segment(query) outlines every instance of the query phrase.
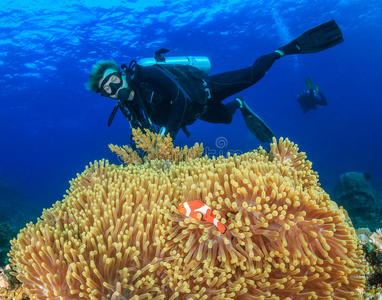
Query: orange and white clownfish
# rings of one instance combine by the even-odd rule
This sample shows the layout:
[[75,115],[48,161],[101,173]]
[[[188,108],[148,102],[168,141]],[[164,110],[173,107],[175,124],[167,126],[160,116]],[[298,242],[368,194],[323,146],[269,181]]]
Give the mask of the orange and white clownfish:
[[220,222],[212,212],[211,208],[200,201],[198,200],[193,200],[191,201],[185,202],[180,204],[178,208],[178,211],[182,214],[195,219],[201,220],[205,220],[213,224],[218,228],[219,232],[224,233],[226,232],[227,228],[224,224]]

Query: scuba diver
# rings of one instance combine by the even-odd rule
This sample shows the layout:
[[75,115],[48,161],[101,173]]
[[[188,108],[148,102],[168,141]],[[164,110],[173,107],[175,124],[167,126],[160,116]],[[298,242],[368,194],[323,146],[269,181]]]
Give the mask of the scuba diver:
[[240,96],[226,104],[222,104],[223,100],[253,85],[262,78],[276,60],[286,55],[313,53],[325,50],[343,42],[342,33],[336,22],[332,20],[307,31],[289,43],[276,49],[272,53],[261,56],[250,67],[233,71],[208,76],[210,64],[202,57],[180,59],[163,57],[161,54],[169,52],[165,49],[158,50],[154,58],[131,62],[129,66],[121,65],[122,72],[116,63],[111,60],[98,62],[92,68],[87,85],[89,91],[99,93],[103,96],[118,100],[109,119],[109,127],[119,107],[129,122],[131,128],[148,129],[163,135],[170,134],[173,141],[181,128],[188,137],[189,133],[186,126],[192,124],[198,119],[213,123],[231,124],[233,116],[239,108],[249,129],[262,142],[270,142],[274,134],[264,122],[250,109],[248,105]]
[[317,109],[317,105],[325,106],[327,105],[327,101],[325,97],[321,92],[317,83],[315,88],[314,85],[311,79],[307,78],[305,82],[307,89],[302,92],[298,95],[297,101],[298,101],[303,112],[303,113],[307,113],[310,110],[315,110]]

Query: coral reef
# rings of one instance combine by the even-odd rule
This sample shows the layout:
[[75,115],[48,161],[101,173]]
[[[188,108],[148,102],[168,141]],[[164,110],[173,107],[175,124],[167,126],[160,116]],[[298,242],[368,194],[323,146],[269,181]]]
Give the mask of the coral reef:
[[373,233],[367,228],[363,228],[356,231],[363,249],[365,254],[365,258],[368,263],[368,267],[366,273],[366,284],[365,288],[364,299],[382,299],[382,237],[382,228]]
[[10,268],[9,264],[3,269],[0,268],[0,299],[24,300],[28,300],[30,299],[25,287],[23,287],[19,281],[9,273],[10,269]]
[[0,267],[5,266],[8,262],[8,258],[7,254],[9,251],[11,247],[10,240],[13,239],[16,235],[12,227],[7,220],[3,219],[3,220],[0,224]]
[[363,245],[369,243],[369,240],[372,234],[372,232],[368,229],[370,228],[359,228],[355,230],[360,243]]
[[378,229],[377,231],[373,233],[370,237],[370,243],[373,244],[377,251],[380,251],[378,252],[382,253],[382,229]]
[[[134,163],[138,156],[132,151],[123,153],[127,166],[111,165],[104,160],[94,162],[73,180],[63,200],[54,204],[52,208],[45,210],[36,224],[29,223],[11,243],[10,259],[17,277],[32,295],[40,299],[196,299],[361,299],[360,289],[364,287],[366,266],[353,227],[346,222],[344,213],[319,186],[318,177],[304,153],[298,152],[298,147],[287,139],[274,140],[269,153],[262,149],[240,155],[213,158],[199,157],[198,149],[174,158],[173,146],[169,139],[135,132],[137,140],[146,142],[136,145],[147,152],[150,162]],[[191,200],[199,200],[211,207],[215,216],[229,229],[222,235],[213,224],[181,215],[177,210],[178,204]],[[167,167],[152,168],[152,160],[167,160]]]
[[8,278],[5,273],[4,267],[4,269],[0,268],[0,289],[4,288],[5,289],[9,288],[10,286],[10,282],[9,284]]
[[203,152],[203,145],[196,144],[189,149],[186,145],[184,148],[174,147],[172,140],[169,136],[164,136],[153,133],[149,130],[145,129],[145,134],[139,129],[132,129],[133,139],[137,148],[141,149],[144,153],[140,154],[135,150],[128,146],[121,147],[112,144],[108,145],[112,152],[118,154],[125,164],[131,164],[140,165],[144,163],[156,166],[159,165],[167,166],[171,163],[187,162],[194,159],[202,156]]
[[369,174],[354,172],[349,172],[341,175],[336,184],[333,196],[334,200],[340,205],[345,207],[351,218],[353,224],[357,228],[366,226],[372,230],[379,228],[379,221],[382,217],[380,207],[376,203],[376,197],[373,189],[369,181]]

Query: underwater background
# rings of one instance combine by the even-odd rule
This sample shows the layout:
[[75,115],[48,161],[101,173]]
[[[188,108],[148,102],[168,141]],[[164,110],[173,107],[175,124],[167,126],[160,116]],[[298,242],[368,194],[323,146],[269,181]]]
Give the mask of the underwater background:
[[[154,52],[161,48],[171,49],[167,56],[207,56],[212,64],[211,75],[249,66],[260,56],[271,52],[312,27],[335,18],[342,31],[345,42],[326,51],[314,54],[289,56],[276,61],[265,77],[254,86],[240,93],[254,111],[265,121],[278,137],[287,137],[298,145],[313,163],[313,169],[318,171],[322,187],[331,194],[340,175],[347,172],[367,173],[379,206],[382,189],[382,124],[381,120],[382,100],[380,90],[382,79],[382,4],[381,0],[361,1],[237,1],[150,1],[146,0],[128,1],[44,1],[19,0],[5,2],[0,9],[0,152],[0,217],[12,225],[15,231],[39,217],[43,208],[49,207],[58,200],[62,200],[71,179],[83,171],[88,162],[105,158],[116,164],[123,163],[108,149],[108,144],[127,145],[130,141],[129,122],[118,112],[111,127],[107,127],[108,118],[116,102],[90,93],[85,88],[91,66],[99,60],[113,59],[119,64],[154,56]],[[187,128],[192,135],[188,138],[180,131],[174,143],[181,146],[202,142],[208,155],[225,155],[229,151],[239,154],[268,144],[262,144],[249,132],[239,111],[230,125],[219,125],[198,121]],[[297,101],[297,94],[306,88],[304,80],[310,76],[327,98],[328,105],[303,114]]]

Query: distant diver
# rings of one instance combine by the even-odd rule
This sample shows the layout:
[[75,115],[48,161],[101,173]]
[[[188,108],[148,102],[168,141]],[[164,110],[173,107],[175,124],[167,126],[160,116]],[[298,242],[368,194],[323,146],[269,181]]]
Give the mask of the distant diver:
[[311,79],[307,78],[305,81],[307,89],[302,92],[298,95],[297,101],[298,101],[303,112],[303,113],[307,113],[310,110],[315,110],[317,109],[317,105],[325,106],[327,105],[327,101],[325,97],[321,92],[317,83],[315,88],[314,85]]
[[174,139],[181,128],[188,137],[190,134],[186,127],[199,119],[212,123],[230,124],[237,109],[241,111],[249,129],[261,142],[270,142],[274,134],[264,122],[250,109],[248,105],[240,96],[226,104],[222,104],[223,100],[251,86],[260,80],[276,60],[286,55],[312,53],[319,52],[337,45],[344,41],[341,31],[336,22],[332,20],[307,31],[289,43],[271,53],[259,57],[252,66],[242,69],[208,76],[211,66],[207,57],[164,57],[160,55],[170,50],[160,49],[153,58],[142,59],[137,62],[133,60],[129,66],[122,65],[122,72],[114,60],[100,61],[92,67],[89,80],[87,84],[89,91],[99,93],[103,96],[119,100],[109,119],[109,127],[119,107],[129,122],[131,128],[145,128],[164,135],[168,133]]

